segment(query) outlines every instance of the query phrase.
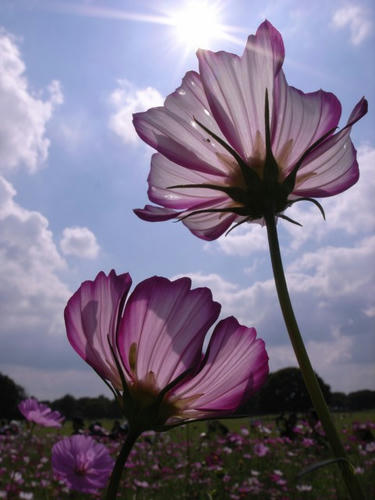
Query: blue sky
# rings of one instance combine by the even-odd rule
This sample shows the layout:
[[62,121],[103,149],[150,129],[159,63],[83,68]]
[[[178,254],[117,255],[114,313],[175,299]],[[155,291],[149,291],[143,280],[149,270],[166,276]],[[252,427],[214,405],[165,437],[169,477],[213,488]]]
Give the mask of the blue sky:
[[[136,137],[131,124],[131,114],[159,104],[179,85],[186,71],[197,68],[194,42],[180,37],[172,22],[178,10],[186,13],[187,2],[157,1],[3,0],[0,5],[0,278],[0,371],[14,378],[36,397],[52,399],[70,393],[77,396],[108,394],[106,387],[75,353],[66,340],[63,317],[66,301],[84,280],[93,279],[99,270],[129,271],[135,283],[154,274],[170,277],[190,275],[195,285],[211,287],[215,299],[222,303],[224,316],[233,314],[247,326],[255,326],[267,344],[272,370],[295,364],[275,294],[264,229],[255,225],[243,225],[228,236],[208,244],[192,236],[182,224],[170,222],[152,224],[140,221],[131,210],[147,203],[146,183],[152,151]],[[292,299],[315,369],[333,389],[347,392],[365,388],[375,389],[374,350],[375,175],[375,123],[372,110],[375,85],[374,45],[375,13],[371,1],[234,1],[209,1],[208,5],[217,9],[223,31],[207,41],[205,48],[241,54],[247,37],[267,17],[283,35],[286,51],[284,70],[289,83],[306,92],[321,89],[334,92],[343,104],[342,126],[356,103],[364,94],[369,102],[369,113],[352,129],[352,139],[358,151],[361,177],[356,186],[336,197],[322,201],[328,221],[324,222],[315,207],[301,204],[288,213],[303,223],[302,229],[280,221],[279,230]]]

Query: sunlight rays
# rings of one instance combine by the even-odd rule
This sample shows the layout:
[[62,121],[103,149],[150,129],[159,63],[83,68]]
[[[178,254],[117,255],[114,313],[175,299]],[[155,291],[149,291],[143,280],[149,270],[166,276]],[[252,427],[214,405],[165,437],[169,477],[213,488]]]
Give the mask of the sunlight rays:
[[99,6],[57,2],[47,8],[62,13],[88,17],[164,25],[171,27],[171,36],[174,40],[170,45],[177,45],[185,48],[186,53],[199,48],[209,48],[213,41],[219,39],[226,40],[236,45],[243,45],[243,39],[235,37],[234,33],[247,33],[243,28],[222,24],[220,15],[224,5],[218,2],[190,1],[173,11],[169,9],[158,15],[141,13]]

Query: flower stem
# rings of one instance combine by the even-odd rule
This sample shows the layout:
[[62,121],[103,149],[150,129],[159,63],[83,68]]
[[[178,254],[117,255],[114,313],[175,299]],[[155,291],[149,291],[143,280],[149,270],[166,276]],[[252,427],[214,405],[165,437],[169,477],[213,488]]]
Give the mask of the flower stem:
[[358,478],[354,473],[353,467],[347,458],[345,450],[331,416],[307,353],[294,313],[291,303],[284,273],[277,232],[274,213],[270,213],[265,215],[270,253],[275,282],[280,305],[284,319],[293,348],[306,386],[314,407],[321,422],[335,457],[340,468],[349,493],[352,500],[364,500],[365,496]]
[[104,496],[105,500],[115,500],[118,491],[119,485],[121,478],[125,465],[127,459],[135,442],[142,432],[129,428],[129,431],[118,456],[109,481],[105,497]]

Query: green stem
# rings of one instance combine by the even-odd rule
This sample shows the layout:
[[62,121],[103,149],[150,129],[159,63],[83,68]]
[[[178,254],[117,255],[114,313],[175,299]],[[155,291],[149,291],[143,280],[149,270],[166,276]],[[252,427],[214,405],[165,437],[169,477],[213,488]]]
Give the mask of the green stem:
[[110,478],[105,497],[104,496],[105,500],[115,500],[118,491],[119,485],[126,461],[135,442],[142,432],[129,428],[129,431],[124,443],[118,456]]
[[329,411],[306,350],[294,313],[291,303],[284,273],[277,233],[275,217],[272,212],[265,215],[270,253],[273,271],[278,297],[284,319],[295,354],[307,389],[315,409],[321,422],[335,457],[341,459],[338,463],[352,500],[364,500],[365,496],[362,489],[358,478],[354,473],[353,467],[347,458],[346,453]]

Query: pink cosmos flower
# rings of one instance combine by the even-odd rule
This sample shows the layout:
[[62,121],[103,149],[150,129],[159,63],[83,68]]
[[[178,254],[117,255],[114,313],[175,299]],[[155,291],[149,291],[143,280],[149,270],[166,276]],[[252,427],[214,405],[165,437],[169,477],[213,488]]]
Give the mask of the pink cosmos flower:
[[29,398],[19,403],[18,408],[22,414],[28,421],[33,422],[46,427],[61,427],[64,420],[64,417],[57,411],[52,411],[47,405],[40,403],[34,398]]
[[96,493],[98,489],[104,488],[106,484],[113,467],[114,462],[105,446],[96,442],[92,437],[83,435],[75,435],[63,439],[55,444],[52,449],[52,466],[55,473],[58,477],[64,480],[71,489],[85,493]]
[[359,173],[355,149],[350,138],[351,126],[367,112],[367,102],[363,97],[354,108],[344,128],[335,133],[341,114],[341,104],[334,94],[321,90],[305,94],[287,83],[282,67],[284,59],[284,47],[281,34],[266,20],[259,27],[255,35],[249,36],[243,55],[239,56],[224,52],[198,51],[199,73],[191,71],[186,74],[180,87],[166,99],[164,106],[134,114],[134,126],[140,137],[159,152],[152,157],[148,194],[150,201],[156,203],[134,211],[140,218],[149,221],[162,221],[177,217],[197,236],[205,240],[213,240],[223,234],[231,225],[251,221],[262,221],[265,214],[270,213],[288,219],[282,212],[289,206],[299,200],[308,200],[320,206],[312,197],[325,197],[337,194],[347,189],[357,181]]
[[160,277],[152,277],[138,284],[127,300],[131,282],[129,274],[116,275],[114,270],[107,276],[101,271],[94,281],[85,281],[68,302],[64,313],[68,338],[75,351],[110,385],[131,425],[135,425],[142,430],[152,429],[159,430],[175,424],[201,418],[211,418],[231,414],[263,384],[268,373],[268,357],[262,340],[256,338],[256,329],[241,326],[233,316],[221,321],[215,327],[206,352],[202,352],[205,336],[219,315],[220,305],[213,301],[210,290],[206,288],[191,289],[191,279],[183,278],[173,281]]
[[269,447],[266,446],[262,443],[256,443],[254,446],[254,452],[257,456],[262,457],[266,455],[269,451]]

